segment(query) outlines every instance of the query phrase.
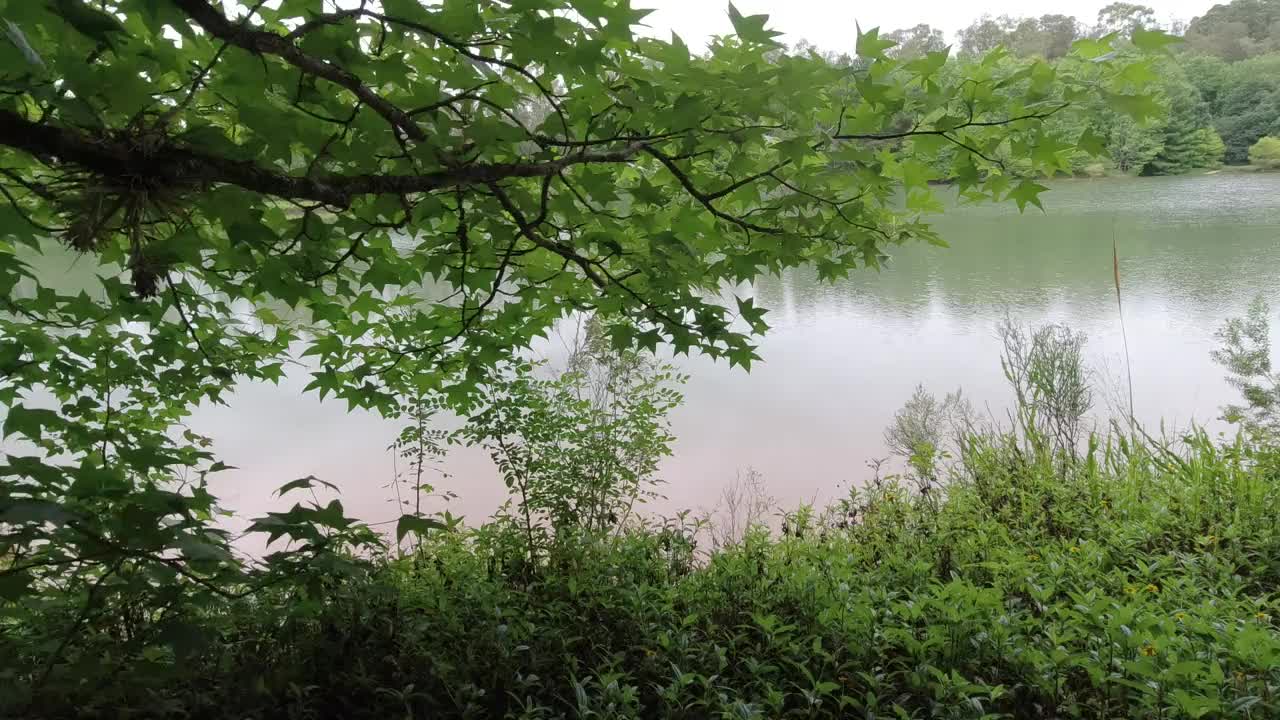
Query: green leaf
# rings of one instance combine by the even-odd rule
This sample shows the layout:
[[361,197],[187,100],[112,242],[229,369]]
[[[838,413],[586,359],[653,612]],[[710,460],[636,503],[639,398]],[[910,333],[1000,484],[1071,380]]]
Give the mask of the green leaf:
[[38,53],[31,47],[25,35],[17,25],[11,21],[5,20],[5,34],[7,38],[21,53],[26,61],[30,64],[41,68],[45,68],[45,63]]
[[20,364],[20,359],[24,349],[23,345],[19,342],[15,341],[0,342],[0,374],[8,375],[18,368]]
[[1139,122],[1161,116],[1164,112],[1164,108],[1154,96],[1146,94],[1106,93],[1105,97],[1112,107]]
[[1024,211],[1027,205],[1031,204],[1043,210],[1043,206],[1039,198],[1039,194],[1050,189],[1030,179],[1021,182],[1009,192],[1006,199],[1013,199],[1016,203],[1020,211]]
[[226,549],[219,545],[191,535],[183,535],[178,537],[175,544],[185,557],[192,560],[230,561],[234,559],[233,555]]
[[1156,52],[1165,51],[1168,46],[1183,42],[1182,38],[1166,33],[1160,30],[1148,30],[1139,27],[1133,32],[1132,41],[1135,47],[1146,52]]
[[66,421],[55,411],[44,409],[30,409],[22,405],[17,405],[10,408],[8,415],[4,421],[3,438],[15,434],[19,434],[36,441],[42,439],[44,428],[51,426],[63,426]]
[[101,45],[110,46],[118,36],[127,34],[127,30],[116,17],[91,6],[80,0],[50,0],[49,8],[77,31]]
[[444,524],[437,520],[417,515],[405,514],[400,517],[396,526],[396,539],[399,544],[409,532],[413,532],[424,538],[429,530],[441,530],[447,528]]
[[754,332],[763,333],[768,329],[768,325],[763,321],[763,316],[768,312],[767,309],[754,307],[754,299],[750,298],[744,299],[738,297],[737,304],[740,316],[749,324]]
[[1097,60],[1113,52],[1113,44],[1118,37],[1118,33],[1111,33],[1099,38],[1082,38],[1073,42],[1071,48],[1071,54],[1085,60]]
[[278,498],[289,492],[298,489],[312,489],[317,482],[318,483],[336,492],[340,492],[339,488],[335,485],[329,482],[321,480],[312,475],[310,475],[286,483],[277,488],[275,494]]
[[211,643],[212,635],[208,630],[193,623],[180,621],[174,621],[165,625],[159,632],[160,640],[172,648],[175,656],[180,659],[192,658]]
[[1083,131],[1077,141],[1077,146],[1082,150],[1096,157],[1107,155],[1107,138],[1099,134],[1090,126]]
[[0,575],[0,600],[15,601],[30,593],[30,589],[33,578],[28,570],[14,572],[7,571]]
[[768,15],[743,16],[730,1],[728,11],[736,35],[746,42],[770,45],[778,45],[773,39],[782,33],[767,30],[765,26],[768,20]]
[[12,524],[41,523],[63,524],[73,516],[56,503],[40,500],[17,500],[0,504],[0,523]]
[[879,28],[874,28],[864,33],[859,28],[857,30],[856,50],[858,57],[874,59],[884,59],[886,50],[898,44],[892,40],[879,38]]

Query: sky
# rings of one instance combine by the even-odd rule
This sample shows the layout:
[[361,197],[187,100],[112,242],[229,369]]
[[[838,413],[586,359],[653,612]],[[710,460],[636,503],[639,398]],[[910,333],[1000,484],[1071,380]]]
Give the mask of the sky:
[[[926,23],[945,32],[949,41],[955,41],[955,33],[983,14],[1023,16],[1037,16],[1045,14],[1067,14],[1091,25],[1098,11],[1112,0],[1077,2],[1066,0],[984,0],[979,3],[967,3],[954,0],[907,0],[867,2],[853,2],[848,0],[736,0],[735,5],[744,15],[769,14],[771,29],[786,33],[780,40],[790,46],[803,38],[824,49],[835,50],[853,49],[856,21],[865,29],[879,27],[886,31]],[[727,12],[728,0],[632,0],[633,8],[651,8],[656,10],[643,21],[656,34],[665,35],[673,29],[691,46],[703,46],[711,35],[731,33]],[[1221,0],[1136,0],[1155,9],[1157,18],[1164,24],[1173,19],[1190,20]]]

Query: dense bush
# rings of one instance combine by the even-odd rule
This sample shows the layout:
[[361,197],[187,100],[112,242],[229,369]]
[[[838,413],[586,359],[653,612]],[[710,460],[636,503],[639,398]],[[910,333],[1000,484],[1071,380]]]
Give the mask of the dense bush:
[[[549,381],[518,373],[491,405],[503,411],[474,418],[465,439],[489,446],[507,474],[514,502],[483,527],[463,528],[448,516],[421,513],[422,467],[440,446],[420,419],[394,447],[409,459],[414,522],[399,524],[394,545],[320,500],[257,520],[257,528],[302,544],[235,578],[195,574],[142,536],[123,549],[104,537],[105,566],[70,576],[49,571],[54,558],[10,555],[0,563],[0,716],[38,718],[639,718],[912,717],[959,718],[1274,717],[1280,714],[1280,521],[1280,474],[1267,306],[1260,300],[1222,328],[1217,359],[1247,404],[1225,410],[1244,430],[1231,441],[1193,431],[1173,444],[1115,424],[1106,436],[1081,428],[1093,400],[1081,354],[1085,337],[1066,328],[1002,325],[1003,367],[1017,400],[1012,431],[979,422],[959,391],[939,401],[921,386],[896,417],[885,438],[906,463],[906,475],[875,476],[834,506],[767,517],[770,501],[754,471],[726,491],[724,507],[701,518],[641,519],[631,505],[652,493],[654,461],[666,452],[666,414],[678,399],[668,368],[604,346],[598,325],[571,356],[567,372]],[[219,562],[199,544],[186,542],[189,561]],[[317,481],[305,477],[281,489],[304,490]],[[401,542],[412,531],[420,541],[405,555]],[[91,568],[93,554],[65,561]],[[40,593],[11,593],[34,583]]]
[[1249,148],[1249,163],[1268,169],[1280,168],[1280,138],[1268,136],[1260,139]]
[[[1070,466],[1008,435],[970,437],[943,503],[910,493],[893,478],[873,483],[821,517],[805,511],[786,518],[786,535],[772,538],[762,527],[708,557],[698,552],[698,528],[678,520],[607,534],[565,536],[527,573],[522,531],[514,521],[430,537],[412,558],[357,561],[310,587],[268,588],[248,597],[225,600],[188,619],[202,630],[132,648],[123,623],[47,619],[85,634],[66,661],[47,669],[42,662],[55,638],[8,627],[0,650],[19,661],[5,674],[5,707],[33,717],[625,717],[1272,717],[1279,711],[1280,641],[1275,622],[1280,574],[1280,451],[1241,442],[1222,445],[1194,435],[1180,454],[1123,436],[1096,441]],[[19,692],[35,683],[34,699]]]

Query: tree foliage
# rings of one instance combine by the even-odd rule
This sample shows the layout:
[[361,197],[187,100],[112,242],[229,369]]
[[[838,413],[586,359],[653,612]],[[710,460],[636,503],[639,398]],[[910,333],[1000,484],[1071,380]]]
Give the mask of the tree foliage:
[[[1230,422],[1239,424],[1245,431],[1260,437],[1273,439],[1280,436],[1280,376],[1273,372],[1270,330],[1270,306],[1260,294],[1252,300],[1244,316],[1231,318],[1215,333],[1220,346],[1212,352],[1212,358],[1226,370],[1228,383],[1240,393],[1245,404],[1232,404],[1225,407],[1223,417]],[[1273,139],[1276,152],[1274,159],[1280,167],[1280,140]]]
[[1001,46],[1020,56],[1053,59],[1067,56],[1074,41],[1084,36],[1083,27],[1074,17],[1058,14],[1048,14],[1037,17],[1020,18],[1003,15],[998,17],[984,16],[959,32],[962,53],[967,56],[979,56]]
[[1098,36],[1116,33],[1128,36],[1141,29],[1149,29],[1157,26],[1154,9],[1145,5],[1123,2],[1113,2],[1098,11],[1093,33]]
[[582,532],[597,533],[610,531],[625,522],[636,507],[653,497],[659,462],[671,453],[672,437],[667,416],[683,399],[676,387],[684,380],[673,368],[633,351],[618,352],[609,347],[604,324],[592,321],[571,356],[567,368],[551,380],[538,377],[533,367],[522,367],[509,378],[486,390],[484,409],[470,418],[461,435],[490,453],[514,501],[505,512],[522,528],[526,537],[531,560],[548,540]]
[[924,57],[930,53],[947,51],[948,46],[941,30],[934,28],[927,24],[919,24],[911,28],[896,30],[885,34],[885,39],[893,41],[895,45],[886,52],[895,58],[905,60],[912,60]]
[[[1113,139],[1108,146],[1120,152],[1113,165],[1118,171],[1171,174],[1199,168],[1248,163],[1248,149],[1263,136],[1280,134],[1280,6],[1275,0],[1235,0],[1214,7],[1188,24],[1169,22],[1165,29],[1185,36],[1157,73],[1164,108],[1155,121],[1135,126],[1119,115],[1099,111],[1092,126],[1096,135]],[[1056,58],[1060,47],[1082,37],[1102,38],[1117,32],[1149,43],[1144,31],[1160,26],[1151,7],[1127,3],[1114,3],[1102,8],[1093,24],[1062,16],[1020,17],[981,17],[959,33],[961,57],[973,57],[1002,46],[1018,57]],[[1078,152],[1071,162],[1073,173],[1099,166],[1097,159]],[[1057,118],[1050,123],[1060,125],[1068,118]]]
[[1187,29],[1186,36],[1189,46],[1194,50],[1231,61],[1240,60],[1280,50],[1280,3],[1275,0],[1233,0],[1225,4],[1215,4],[1203,15],[1192,20]]

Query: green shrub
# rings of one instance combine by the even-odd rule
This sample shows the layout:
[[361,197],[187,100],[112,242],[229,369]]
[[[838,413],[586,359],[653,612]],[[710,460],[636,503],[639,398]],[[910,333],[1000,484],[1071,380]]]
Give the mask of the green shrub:
[[[1246,430],[1227,442],[1196,431],[1172,445],[1118,429],[1106,437],[1081,429],[1093,398],[1081,357],[1085,337],[1061,326],[1001,328],[1004,370],[1019,403],[1012,431],[976,423],[959,393],[940,401],[918,388],[886,436],[909,461],[907,476],[876,476],[822,513],[802,506],[769,530],[764,483],[753,471],[726,492],[724,508],[702,520],[614,518],[649,487],[667,441],[665,412],[678,401],[665,370],[587,340],[561,377],[543,381],[521,372],[491,390],[491,417],[478,419],[471,438],[490,447],[507,467],[516,505],[478,528],[423,516],[415,494],[409,528],[420,540],[407,557],[331,503],[302,505],[255,521],[254,528],[300,543],[301,552],[268,554],[257,569],[233,577],[197,576],[137,539],[102,537],[75,559],[10,555],[0,565],[0,717],[49,718],[784,718],[1268,718],[1280,715],[1280,453],[1273,427],[1266,306],[1259,302],[1223,329],[1217,354],[1250,405],[1233,410]],[[415,492],[438,439],[418,420],[394,447],[407,457]],[[99,567],[96,554],[130,542],[137,544]],[[186,543],[196,561],[217,562],[203,545]],[[56,562],[83,567],[74,576],[50,571]],[[316,481],[305,477],[282,490],[306,490]]]
[[1273,373],[1270,338],[1270,307],[1260,294],[1250,304],[1244,317],[1230,318],[1216,333],[1221,346],[1212,352],[1212,358],[1226,370],[1228,383],[1240,392],[1244,404],[1231,404],[1224,408],[1224,419],[1238,425],[1244,430],[1274,442],[1280,437],[1280,375]]
[[1267,169],[1280,169],[1280,137],[1267,136],[1258,140],[1249,150],[1249,160],[1251,164]]
[[[892,477],[848,496],[822,524],[809,515],[790,515],[779,538],[760,528],[708,555],[698,553],[699,529],[679,518],[603,533],[579,533],[550,547],[533,570],[515,563],[525,530],[510,519],[454,533],[431,533],[412,559],[366,559],[315,584],[286,584],[206,605],[188,618],[202,642],[159,634],[134,649],[127,628],[103,615],[81,624],[60,611],[2,634],[4,709],[28,717],[210,717],[650,718],[655,717],[1237,717],[1275,717],[1280,679],[1280,528],[1273,510],[1280,501],[1280,451],[1242,439],[1222,446],[1193,434],[1180,452],[1124,436],[1093,440],[1076,463],[1063,466],[1052,452],[1027,452],[1022,438],[989,433],[971,438],[942,503],[929,502]],[[49,646],[70,626],[79,634],[74,650],[45,675]]]

